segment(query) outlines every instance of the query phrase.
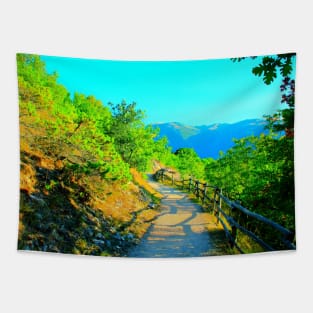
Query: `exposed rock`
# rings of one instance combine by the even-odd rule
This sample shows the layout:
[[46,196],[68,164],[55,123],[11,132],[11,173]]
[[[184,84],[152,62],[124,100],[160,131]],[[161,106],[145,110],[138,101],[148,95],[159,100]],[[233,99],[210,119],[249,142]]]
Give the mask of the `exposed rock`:
[[32,194],[30,194],[29,197],[33,200],[35,201],[42,206],[47,207],[47,205],[45,201],[39,197]]
[[103,240],[104,238],[103,234],[99,233],[97,233],[95,237],[97,238],[95,239],[98,239]]
[[101,247],[105,245],[105,242],[102,240],[94,239],[93,242],[94,243],[99,246]]

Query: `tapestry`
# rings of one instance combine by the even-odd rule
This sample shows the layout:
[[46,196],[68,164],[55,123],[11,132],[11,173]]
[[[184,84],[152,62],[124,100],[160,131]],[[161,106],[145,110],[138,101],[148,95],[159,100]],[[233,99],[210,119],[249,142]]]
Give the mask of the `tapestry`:
[[124,61],[74,58],[17,53],[17,62],[20,144],[20,200],[17,250],[82,255],[139,258],[173,258],[233,255],[296,249],[295,223],[294,152],[294,126],[296,53],[290,53],[220,59],[164,61]]

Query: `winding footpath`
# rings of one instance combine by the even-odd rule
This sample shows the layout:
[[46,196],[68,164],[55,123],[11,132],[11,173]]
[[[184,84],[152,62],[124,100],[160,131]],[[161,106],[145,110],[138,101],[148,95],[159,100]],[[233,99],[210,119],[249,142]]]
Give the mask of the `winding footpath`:
[[211,214],[203,212],[202,207],[189,199],[188,195],[172,187],[164,185],[154,181],[150,177],[149,182],[153,188],[163,195],[160,206],[160,213],[151,225],[139,244],[132,249],[128,255],[129,257],[154,258],[194,257],[216,255],[226,255],[226,240],[222,228],[216,225],[216,220]]

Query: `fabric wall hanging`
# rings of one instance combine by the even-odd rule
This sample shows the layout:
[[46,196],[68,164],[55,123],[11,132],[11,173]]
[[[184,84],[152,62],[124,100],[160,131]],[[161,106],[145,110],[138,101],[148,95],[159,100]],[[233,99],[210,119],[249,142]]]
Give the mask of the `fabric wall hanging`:
[[114,61],[45,56],[18,53],[17,60],[20,136],[20,204],[18,250],[121,257],[163,258],[212,256],[284,250],[295,250],[294,139],[295,77],[296,53],[228,59],[179,61]]

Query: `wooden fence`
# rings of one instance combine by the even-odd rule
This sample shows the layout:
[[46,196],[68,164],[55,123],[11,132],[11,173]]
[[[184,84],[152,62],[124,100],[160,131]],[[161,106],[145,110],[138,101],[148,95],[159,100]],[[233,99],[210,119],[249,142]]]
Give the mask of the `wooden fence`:
[[[155,173],[156,179],[166,183],[170,183],[184,189],[190,193],[193,193],[202,204],[205,210],[209,211],[216,216],[217,222],[222,225],[231,248],[235,248],[241,253],[245,253],[238,242],[237,238],[238,230],[246,235],[264,249],[264,251],[288,250],[292,250],[296,249],[294,241],[295,234],[277,223],[261,215],[251,211],[241,205],[238,201],[234,201],[225,196],[220,188],[190,178],[185,180],[175,180],[173,171],[166,169],[161,169]],[[273,233],[277,234],[273,242]],[[266,242],[271,240],[271,243]]]

